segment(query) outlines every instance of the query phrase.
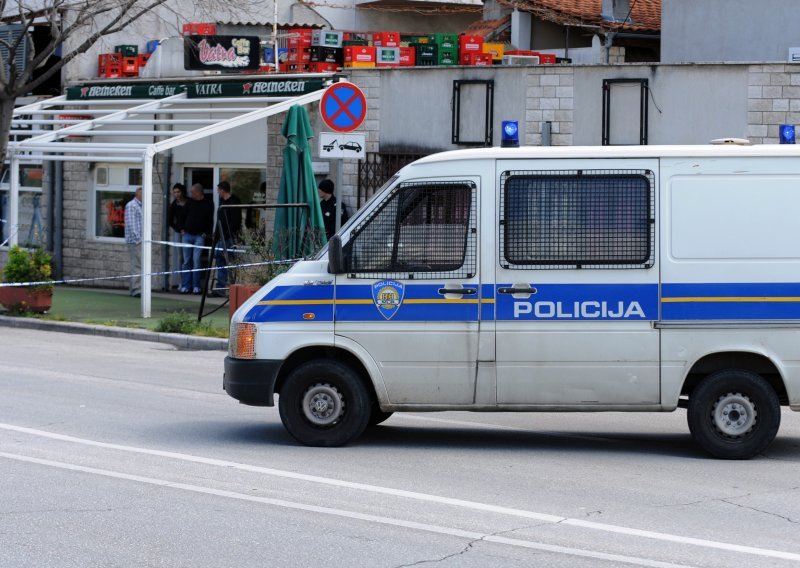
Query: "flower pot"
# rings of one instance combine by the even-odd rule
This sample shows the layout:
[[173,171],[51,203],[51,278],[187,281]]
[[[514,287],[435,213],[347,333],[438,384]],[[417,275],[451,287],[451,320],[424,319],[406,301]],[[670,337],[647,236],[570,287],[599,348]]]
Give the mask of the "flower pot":
[[12,312],[23,312],[27,311],[37,313],[44,313],[51,309],[53,291],[49,290],[35,289],[30,287],[10,286],[0,287],[0,303],[8,310]]
[[231,284],[229,290],[229,317],[232,318],[236,310],[249,298],[259,290],[262,286],[258,285]]

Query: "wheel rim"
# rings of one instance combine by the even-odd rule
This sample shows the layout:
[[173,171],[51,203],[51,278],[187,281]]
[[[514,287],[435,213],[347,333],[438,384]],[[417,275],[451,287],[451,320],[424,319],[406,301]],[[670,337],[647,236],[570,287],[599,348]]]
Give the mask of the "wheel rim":
[[756,424],[757,414],[756,406],[750,398],[740,393],[725,393],[715,403],[712,410],[712,421],[717,430],[724,436],[731,438],[739,438],[748,434]]
[[344,401],[340,392],[333,386],[329,384],[316,384],[308,389],[303,397],[302,408],[304,416],[313,424],[317,426],[328,426],[337,422],[342,416],[344,412]]

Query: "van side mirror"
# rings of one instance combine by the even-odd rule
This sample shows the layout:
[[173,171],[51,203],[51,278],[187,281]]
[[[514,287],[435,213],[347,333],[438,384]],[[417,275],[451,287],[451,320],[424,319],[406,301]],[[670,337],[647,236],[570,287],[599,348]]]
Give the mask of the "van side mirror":
[[335,235],[329,240],[328,247],[328,257],[329,261],[328,266],[328,272],[331,274],[340,274],[345,272],[343,254],[343,249],[340,235]]

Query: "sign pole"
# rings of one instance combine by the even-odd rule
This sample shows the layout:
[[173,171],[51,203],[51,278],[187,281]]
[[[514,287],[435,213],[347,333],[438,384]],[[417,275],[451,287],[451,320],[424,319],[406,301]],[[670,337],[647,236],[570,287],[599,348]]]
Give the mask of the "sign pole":
[[343,158],[338,158],[336,161],[336,190],[337,194],[335,208],[335,231],[338,232],[341,225],[341,212],[342,208],[341,193],[340,195],[342,184],[342,170],[344,162]]

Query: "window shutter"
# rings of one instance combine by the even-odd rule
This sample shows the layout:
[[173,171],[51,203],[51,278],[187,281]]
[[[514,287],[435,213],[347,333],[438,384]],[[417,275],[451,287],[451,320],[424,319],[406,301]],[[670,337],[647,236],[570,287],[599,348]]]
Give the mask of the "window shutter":
[[[12,44],[23,32],[23,26],[19,24],[12,24],[10,25],[0,25],[0,40]],[[25,39],[20,45],[15,55],[14,61],[18,72],[22,71],[26,65],[29,44]],[[5,66],[6,75],[7,77],[10,69],[9,54],[9,50],[4,44],[0,43],[0,58]]]

